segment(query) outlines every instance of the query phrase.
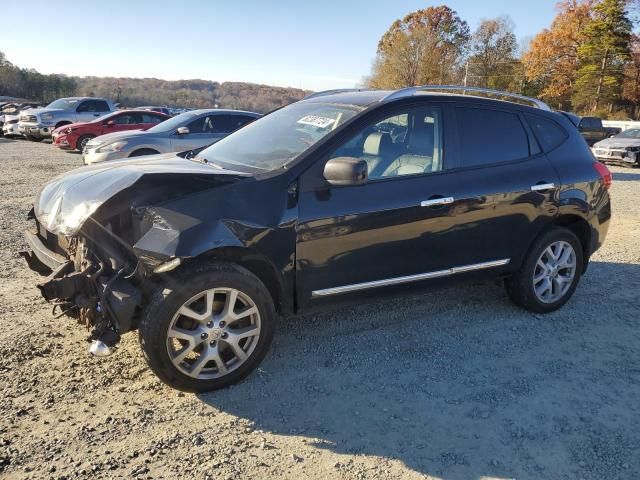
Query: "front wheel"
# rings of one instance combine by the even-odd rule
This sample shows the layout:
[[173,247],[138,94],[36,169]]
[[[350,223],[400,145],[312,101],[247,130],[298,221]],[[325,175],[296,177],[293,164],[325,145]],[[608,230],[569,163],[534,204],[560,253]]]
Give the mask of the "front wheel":
[[514,303],[528,310],[538,313],[548,313],[556,310],[563,306],[571,297],[575,291],[582,273],[583,253],[581,243],[573,232],[565,228],[554,228],[540,237],[534,244],[526,258],[520,270],[507,280],[506,284],[507,292]]
[[236,265],[218,263],[185,270],[180,275],[172,276],[170,281],[156,293],[141,322],[139,334],[142,349],[149,366],[163,382],[176,389],[193,392],[205,392],[225,387],[239,381],[257,367],[267,352],[273,335],[275,316],[273,302],[268,291],[262,282],[249,271]]
[[76,144],[76,148],[79,152],[83,152],[87,144],[94,136],[90,135],[83,135],[78,139]]

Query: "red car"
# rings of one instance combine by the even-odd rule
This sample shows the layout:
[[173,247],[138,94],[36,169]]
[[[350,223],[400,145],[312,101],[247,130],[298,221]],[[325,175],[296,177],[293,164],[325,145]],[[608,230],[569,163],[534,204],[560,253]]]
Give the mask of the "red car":
[[75,123],[62,126],[53,131],[52,136],[52,141],[54,145],[64,150],[75,150],[82,151],[89,140],[100,135],[128,130],[145,130],[171,117],[161,113],[153,111],[133,110],[122,110],[104,116],[90,122],[82,123]]

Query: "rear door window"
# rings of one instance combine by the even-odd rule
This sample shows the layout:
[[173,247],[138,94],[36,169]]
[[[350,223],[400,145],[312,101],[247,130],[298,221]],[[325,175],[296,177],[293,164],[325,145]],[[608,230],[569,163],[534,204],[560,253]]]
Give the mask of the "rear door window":
[[528,137],[518,115],[511,112],[470,107],[457,107],[456,114],[461,155],[461,166],[466,167],[508,162],[526,159],[529,155],[529,148]]

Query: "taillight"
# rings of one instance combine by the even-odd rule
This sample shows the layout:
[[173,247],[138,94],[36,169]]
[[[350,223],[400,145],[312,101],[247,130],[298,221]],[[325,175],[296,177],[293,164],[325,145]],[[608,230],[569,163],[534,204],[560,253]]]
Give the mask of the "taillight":
[[612,174],[609,169],[605,165],[597,161],[593,163],[594,169],[598,172],[602,179],[604,187],[608,190],[612,183],[613,177],[612,179]]

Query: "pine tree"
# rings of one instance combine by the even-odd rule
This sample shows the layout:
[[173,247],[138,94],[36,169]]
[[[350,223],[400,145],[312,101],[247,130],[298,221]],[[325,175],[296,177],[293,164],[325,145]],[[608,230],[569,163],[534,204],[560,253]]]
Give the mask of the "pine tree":
[[589,108],[593,111],[597,111],[603,104],[610,103],[621,97],[625,64],[630,59],[630,48],[632,24],[627,15],[625,0],[601,0],[593,9],[591,20],[587,24],[584,30],[584,40],[578,49],[578,71],[572,101],[574,108]]

